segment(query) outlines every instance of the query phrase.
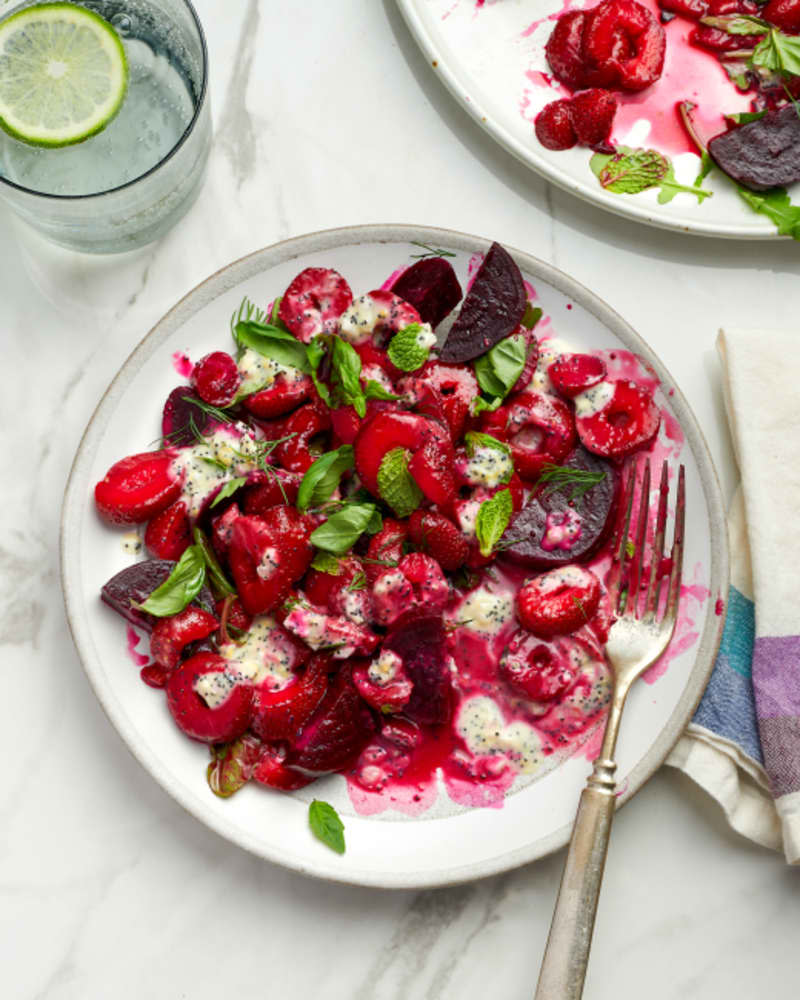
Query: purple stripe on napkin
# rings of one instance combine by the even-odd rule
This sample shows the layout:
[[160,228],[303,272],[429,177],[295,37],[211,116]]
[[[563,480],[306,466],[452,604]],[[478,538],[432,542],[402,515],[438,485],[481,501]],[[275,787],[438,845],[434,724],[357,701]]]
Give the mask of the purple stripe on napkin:
[[800,636],[769,637],[757,636],[754,644],[752,671],[757,714],[765,767],[769,776],[773,794],[776,798],[800,790]]

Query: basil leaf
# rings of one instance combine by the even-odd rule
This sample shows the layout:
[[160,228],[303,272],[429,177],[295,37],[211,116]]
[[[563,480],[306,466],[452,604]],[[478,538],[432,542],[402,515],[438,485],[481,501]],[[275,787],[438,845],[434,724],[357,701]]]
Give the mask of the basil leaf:
[[472,458],[478,448],[483,447],[492,448],[502,452],[507,455],[511,456],[511,448],[507,443],[503,442],[488,434],[474,431],[468,431],[465,436],[465,442],[468,457]]
[[310,367],[310,373],[316,389],[318,393],[323,400],[329,407],[332,405],[330,392],[327,386],[318,378],[318,370],[321,363],[327,353],[327,342],[321,334],[320,336],[314,337],[306,347],[306,355],[308,363]]
[[327,552],[321,551],[317,551],[314,556],[311,563],[311,568],[330,575],[337,576],[341,573],[340,563],[337,557]]
[[229,497],[248,482],[247,477],[237,477],[223,485],[219,492],[209,506],[210,509]]
[[481,554],[485,557],[489,557],[508,526],[513,510],[512,496],[509,490],[505,489],[499,492],[481,504],[476,520],[475,528]]
[[538,323],[542,317],[544,311],[539,307],[534,307],[530,301],[527,301],[526,309],[521,321],[521,325],[531,331]]
[[142,610],[157,617],[168,617],[180,613],[197,595],[205,583],[206,562],[200,546],[194,545],[186,549],[167,579],[151,593],[147,600],[138,606]]
[[207,538],[199,528],[195,528],[193,534],[195,545],[200,548],[207,569],[209,581],[214,589],[224,596],[237,594],[235,587],[229,582]]
[[306,472],[300,484],[296,505],[299,510],[304,511],[310,506],[314,506],[327,501],[337,487],[344,472],[354,467],[353,446],[343,445],[339,448],[325,454],[316,460]]
[[345,853],[344,825],[334,807],[324,801],[315,799],[309,805],[309,823],[311,830],[315,837],[339,854]]
[[474,364],[475,374],[481,389],[490,395],[505,397],[514,385],[524,369],[527,358],[527,344],[525,336],[521,334],[513,334],[498,343],[486,354],[476,360]]
[[366,403],[360,380],[362,366],[360,357],[351,344],[339,337],[333,337],[331,358],[333,379],[340,387],[344,402],[354,406],[357,414],[363,419],[366,412]]
[[374,520],[374,516],[377,512],[375,505],[370,503],[347,504],[333,514],[311,534],[310,540],[313,545],[335,555],[342,555],[347,552]]
[[247,347],[284,365],[297,368],[307,374],[311,371],[306,348],[289,333],[274,325],[250,321],[238,322],[235,327],[236,343],[241,347]]
[[408,459],[406,451],[402,446],[387,451],[381,461],[377,476],[379,495],[393,510],[397,516],[403,518],[408,516],[418,508],[424,496],[408,469]]
[[471,409],[474,416],[482,412],[494,412],[499,408],[503,401],[502,397],[499,396],[488,401],[482,397],[476,397],[471,404]]
[[473,364],[476,377],[481,390],[491,396],[503,398],[505,394],[505,386],[493,372],[488,355],[485,355],[475,360]]
[[374,535],[381,531],[383,527],[383,519],[381,513],[376,508],[367,525],[366,530],[368,534]]
[[411,323],[397,333],[391,340],[387,349],[387,353],[391,362],[402,371],[409,372],[415,371],[424,365],[430,355],[430,347],[421,345],[418,339],[424,332],[420,323]]
[[386,390],[375,380],[370,379],[366,381],[364,388],[364,395],[367,400],[374,399],[378,400],[395,401],[401,399],[401,396],[391,393]]

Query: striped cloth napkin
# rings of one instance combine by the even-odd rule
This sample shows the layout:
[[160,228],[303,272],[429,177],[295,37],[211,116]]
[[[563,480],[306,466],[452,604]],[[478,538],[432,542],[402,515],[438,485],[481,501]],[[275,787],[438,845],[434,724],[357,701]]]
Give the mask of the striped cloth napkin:
[[800,863],[800,359],[796,336],[760,330],[722,330],[717,343],[722,365],[726,407],[742,481],[729,513],[732,580],[721,647],[708,686],[692,721],[666,762],[688,774],[720,803],[733,829],[756,842],[783,851],[789,864]]

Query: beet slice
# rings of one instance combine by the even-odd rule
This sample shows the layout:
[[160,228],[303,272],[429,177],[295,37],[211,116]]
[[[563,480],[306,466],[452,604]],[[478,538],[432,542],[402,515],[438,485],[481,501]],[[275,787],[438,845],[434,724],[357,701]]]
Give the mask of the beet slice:
[[288,756],[286,763],[307,773],[322,774],[340,770],[356,758],[372,736],[376,729],[374,717],[353,684],[350,666],[343,666],[332,682],[320,705],[303,728]]
[[181,385],[171,391],[164,405],[162,417],[162,435],[168,445],[179,447],[196,443],[196,437],[192,427],[192,420],[196,430],[202,434],[212,418],[207,412],[200,407],[187,401],[186,397],[197,398],[189,385]]
[[411,615],[404,625],[389,635],[384,642],[383,649],[395,652],[403,660],[403,667],[413,684],[412,696],[403,710],[404,714],[422,724],[440,724],[448,721],[451,716],[453,704],[452,677],[447,658],[445,630],[441,618]]
[[[613,522],[618,490],[618,473],[610,463],[579,446],[564,460],[563,465],[574,469],[606,474],[602,480],[570,504],[571,487],[567,486],[556,490],[538,490],[523,509],[513,517],[503,539],[505,547],[502,555],[530,567],[547,568],[584,561],[595,554],[604,541]],[[580,534],[568,548],[550,547],[546,539],[548,532],[560,515],[580,519]]]
[[462,298],[462,290],[454,270],[448,261],[440,257],[432,257],[419,260],[404,271],[396,280],[391,287],[392,292],[416,308],[422,320],[435,327],[452,311]]
[[452,363],[466,362],[482,355],[514,331],[523,318],[527,303],[527,297],[521,273],[511,256],[501,245],[495,242],[491,246],[463,303],[460,311],[439,354],[441,361]]
[[717,136],[709,142],[708,150],[719,167],[734,180],[755,191],[761,191],[790,184],[800,179],[800,118],[792,103],[778,110],[769,111],[763,118],[738,127]]
[[[138,609],[134,605],[143,603],[157,587],[167,579],[176,563],[170,560],[148,559],[125,568],[109,580],[101,589],[101,599],[130,623],[150,632],[159,619]],[[191,603],[214,614],[214,603],[210,590],[205,586]]]

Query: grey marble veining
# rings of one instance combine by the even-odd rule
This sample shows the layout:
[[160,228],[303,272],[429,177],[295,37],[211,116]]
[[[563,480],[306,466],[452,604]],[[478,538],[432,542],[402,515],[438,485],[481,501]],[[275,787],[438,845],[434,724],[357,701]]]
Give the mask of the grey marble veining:
[[[496,146],[447,95],[409,36],[392,0],[310,0],[303,4],[197,0],[209,41],[216,136],[207,185],[195,210],[159,243],[127,258],[93,260],[48,249],[17,229],[0,208],[0,340],[4,362],[0,417],[2,517],[0,524],[0,671],[4,697],[4,777],[0,794],[0,994],[4,1000],[158,1000],[277,997],[281,1000],[521,1000],[531,997],[560,873],[561,855],[473,885],[423,892],[381,892],[320,883],[271,866],[232,847],[188,816],[141,771],[103,715],[81,671],[64,619],[58,580],[58,509],[69,467],[86,421],[117,368],[154,321],[192,286],[228,261],[285,236],[351,222],[419,222],[490,235],[550,260],[596,290],[638,328],[664,358],[698,414],[729,491],[734,472],[712,357],[716,328],[724,323],[794,325],[800,258],[794,244],[743,244],[687,238],[637,227],[554,191]],[[620,814],[613,835],[586,996],[597,999],[695,1000],[796,996],[797,873],[729,832],[715,807],[680,775],[660,772]]]

